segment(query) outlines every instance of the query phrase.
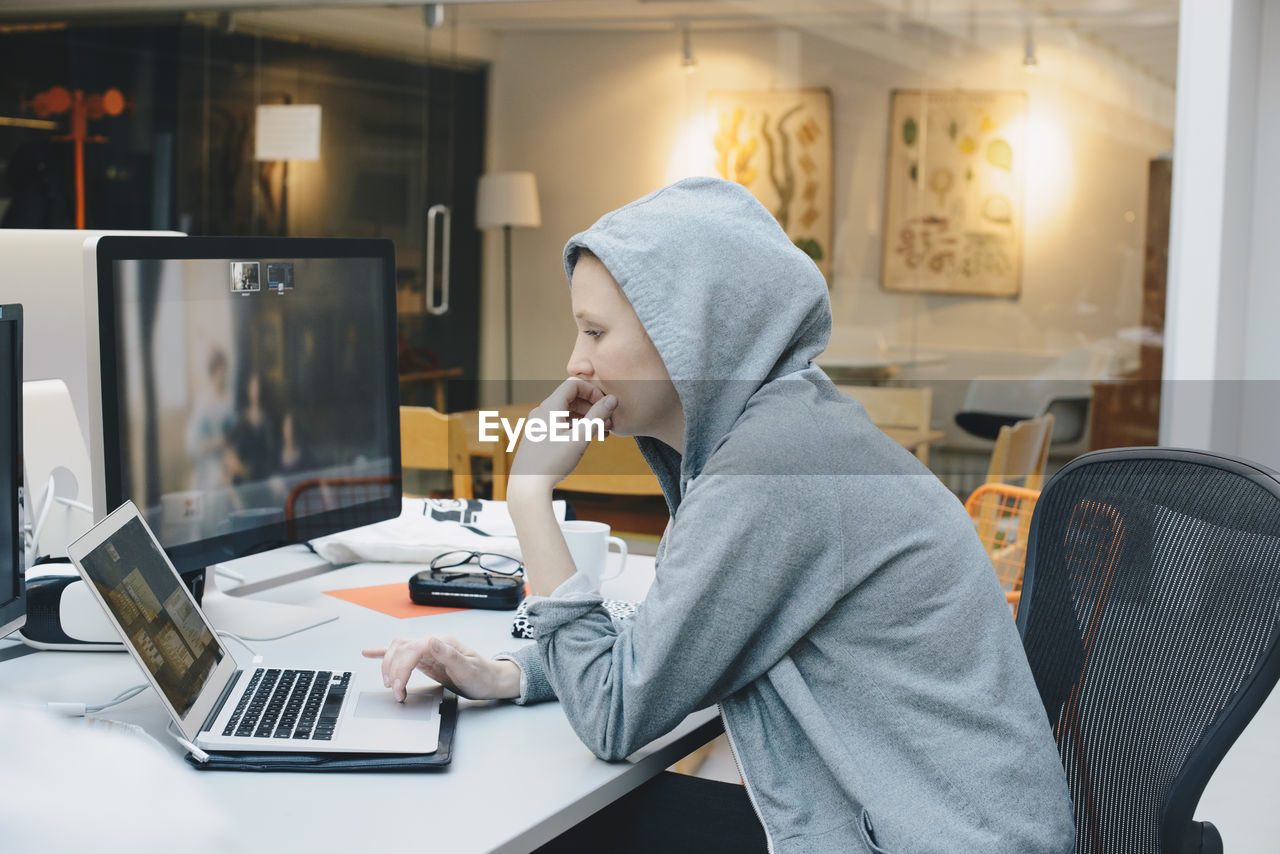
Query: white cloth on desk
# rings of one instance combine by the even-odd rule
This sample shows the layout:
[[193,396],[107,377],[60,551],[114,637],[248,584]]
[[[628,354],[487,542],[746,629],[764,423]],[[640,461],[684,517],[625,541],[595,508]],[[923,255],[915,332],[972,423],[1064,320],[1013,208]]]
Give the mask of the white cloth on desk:
[[7,792],[0,802],[0,850],[65,854],[122,851],[131,854],[163,854],[178,850],[192,854],[220,854],[252,850],[239,836],[229,814],[218,802],[203,779],[149,738],[88,726],[86,719],[60,719],[35,709],[11,705],[0,698],[0,754],[3,758]]
[[[454,550],[498,553],[520,559],[521,553],[506,502],[477,499],[436,499],[404,498],[400,517],[313,540],[311,545],[321,557],[335,564],[370,561],[426,563],[441,554]],[[558,519],[564,519],[566,508],[565,501],[554,501],[553,509]]]

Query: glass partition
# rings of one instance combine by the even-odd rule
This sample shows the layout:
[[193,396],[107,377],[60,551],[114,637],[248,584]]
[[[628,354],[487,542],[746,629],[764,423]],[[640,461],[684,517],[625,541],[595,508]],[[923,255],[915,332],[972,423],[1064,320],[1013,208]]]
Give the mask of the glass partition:
[[[929,467],[962,496],[984,479],[1000,426],[1052,413],[1051,467],[1092,447],[1157,442],[1178,17],[1177,0],[1072,0],[1047,6],[1007,0],[903,3],[814,1],[553,3],[466,3],[441,7],[346,7],[40,20],[37,11],[0,22],[0,155],[8,181],[0,193],[4,225],[71,226],[80,207],[90,228],[164,227],[202,233],[388,236],[396,240],[402,287],[401,353],[405,401],[430,402],[443,381],[451,410],[503,400],[507,351],[511,351],[517,400],[538,399],[562,375],[573,332],[559,255],[564,240],[612,208],[687,174],[716,174],[749,186],[827,276],[835,324],[822,364],[841,385],[929,388]],[[474,206],[480,174],[502,170],[533,173],[541,223],[482,240]],[[264,107],[319,106],[318,156],[263,156]],[[448,253],[452,307],[442,318],[424,311],[427,284],[442,275]],[[56,89],[91,100],[83,144],[67,138],[74,108]],[[510,340],[504,326],[506,261],[512,266]],[[429,223],[452,252],[427,252]],[[451,236],[429,211],[438,204],[451,211]],[[75,148],[83,149],[82,202],[77,202]],[[307,134],[303,119],[280,132]]]

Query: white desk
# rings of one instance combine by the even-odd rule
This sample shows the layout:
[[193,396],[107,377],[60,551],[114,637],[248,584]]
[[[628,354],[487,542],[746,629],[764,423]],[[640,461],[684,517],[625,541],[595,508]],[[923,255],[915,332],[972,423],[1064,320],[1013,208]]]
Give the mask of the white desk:
[[[249,851],[396,851],[416,848],[452,852],[526,852],[541,845],[656,774],[722,731],[714,708],[691,715],[678,729],[618,764],[597,760],[577,738],[556,702],[530,706],[461,700],[452,766],[442,772],[355,774],[293,774],[190,771],[217,807],[233,816],[245,817]],[[395,637],[448,632],[486,655],[513,649],[525,642],[510,637],[511,612],[470,611],[401,620],[322,594],[326,590],[406,581],[421,566],[364,563],[301,579],[254,595],[260,598],[318,607],[339,614],[339,619],[281,640],[254,644],[269,664],[274,659],[302,665],[330,666],[344,663],[380,683],[380,663],[359,657],[361,647],[383,645]],[[122,653],[37,652],[0,663],[0,678],[6,691],[28,701],[100,701],[144,680],[131,658]],[[162,732],[169,721],[154,693],[149,691],[102,715],[137,724],[171,748],[176,763],[183,752]],[[604,590],[609,597],[644,590],[652,578],[652,559],[633,555],[623,576]],[[249,657],[233,640],[225,642],[243,665]]]

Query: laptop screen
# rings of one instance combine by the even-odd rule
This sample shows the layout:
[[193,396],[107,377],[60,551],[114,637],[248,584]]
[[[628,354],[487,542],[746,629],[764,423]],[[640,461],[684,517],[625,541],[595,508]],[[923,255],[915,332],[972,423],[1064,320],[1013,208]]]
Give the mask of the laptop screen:
[[80,563],[174,709],[185,717],[224,654],[211,628],[150,534],[138,518],[132,518],[85,556]]

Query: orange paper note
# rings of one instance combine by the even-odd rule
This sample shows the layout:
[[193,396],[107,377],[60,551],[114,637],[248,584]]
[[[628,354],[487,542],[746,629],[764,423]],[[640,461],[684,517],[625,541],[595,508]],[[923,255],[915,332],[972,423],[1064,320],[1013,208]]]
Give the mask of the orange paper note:
[[412,602],[406,582],[393,583],[393,584],[325,591],[329,595],[398,618],[410,618],[448,613],[466,609],[421,605]]

